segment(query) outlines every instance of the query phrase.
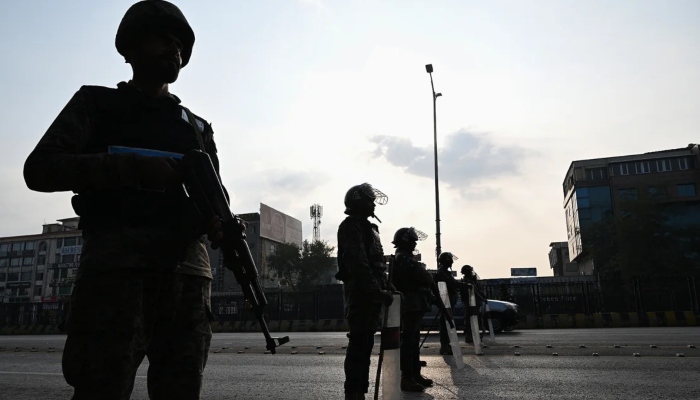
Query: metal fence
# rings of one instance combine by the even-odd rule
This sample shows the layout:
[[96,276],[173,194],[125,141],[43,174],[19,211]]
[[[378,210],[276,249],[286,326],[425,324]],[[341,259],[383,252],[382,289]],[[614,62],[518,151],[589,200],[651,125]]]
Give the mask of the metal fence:
[[[523,314],[551,314],[613,312],[686,311],[700,311],[697,277],[688,277],[636,278],[629,282],[610,280],[601,280],[596,277],[583,277],[578,280],[549,278],[530,279],[504,279],[482,280],[481,285],[489,299],[506,300],[518,304]],[[316,320],[344,318],[343,285],[323,285],[309,291],[296,292],[279,289],[266,289],[268,304],[265,310],[265,316],[268,321],[281,320]],[[0,325],[57,325],[68,310],[67,302],[48,303],[0,303]],[[213,293],[211,299],[212,311],[218,321],[250,321],[256,318],[246,303],[242,293]]]
[[681,277],[653,277],[635,278],[627,282],[616,280],[603,280],[593,277],[577,281],[567,280],[543,282],[528,282],[524,280],[486,280],[481,282],[488,299],[505,300],[518,304],[521,311],[526,314],[554,314],[577,313],[589,314],[601,312],[642,312],[665,311],[699,311],[698,301],[699,297],[697,278],[690,276]]

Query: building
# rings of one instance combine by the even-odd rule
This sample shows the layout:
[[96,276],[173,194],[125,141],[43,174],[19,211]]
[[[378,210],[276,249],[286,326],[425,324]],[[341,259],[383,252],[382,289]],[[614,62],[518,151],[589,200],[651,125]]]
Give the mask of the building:
[[68,299],[72,291],[74,279],[77,271],[78,261],[82,246],[81,231],[77,229],[78,217],[60,220],[56,223],[43,225],[42,234],[28,235],[0,238],[0,303],[50,303]]
[[577,263],[570,262],[568,244],[568,242],[550,242],[549,261],[550,267],[553,271],[553,276],[557,277],[566,276],[574,276],[580,274]]
[[645,198],[678,206],[682,213],[675,223],[700,223],[700,198],[698,191],[700,184],[700,157],[698,144],[689,144],[688,147],[631,155],[575,161],[571,163],[563,183],[564,205],[568,239],[568,248],[571,261],[576,262],[580,274],[592,274],[594,270],[593,261],[586,252],[585,231],[592,223],[601,221],[607,216],[620,216],[622,203],[631,199]]

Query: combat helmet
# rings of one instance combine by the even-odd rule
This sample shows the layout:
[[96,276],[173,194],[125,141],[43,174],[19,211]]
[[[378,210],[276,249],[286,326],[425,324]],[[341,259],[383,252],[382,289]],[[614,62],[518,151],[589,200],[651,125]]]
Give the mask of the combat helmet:
[[346,207],[345,213],[348,214],[355,212],[364,212],[371,213],[373,203],[381,205],[388,203],[388,197],[382,192],[374,188],[368,183],[363,183],[363,184],[352,186],[347,192],[344,199],[344,204]]
[[405,227],[397,230],[395,234],[392,242],[395,248],[401,248],[414,247],[417,241],[425,240],[429,236],[423,232],[412,227]]
[[178,7],[166,0],[142,0],[132,5],[126,12],[119,25],[115,40],[115,45],[119,53],[125,58],[129,48],[149,30],[165,29],[173,33],[181,41],[183,48],[181,53],[182,61],[181,69],[189,63],[195,39],[195,35],[184,15]]
[[459,258],[450,252],[444,252],[439,255],[438,260],[438,264],[441,266],[446,266],[447,268],[451,268],[452,264]]

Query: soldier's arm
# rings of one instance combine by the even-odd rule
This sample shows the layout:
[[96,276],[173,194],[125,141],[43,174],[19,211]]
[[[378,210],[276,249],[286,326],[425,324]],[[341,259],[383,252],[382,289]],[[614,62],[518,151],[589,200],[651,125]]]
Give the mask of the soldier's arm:
[[344,264],[349,269],[353,279],[357,282],[357,288],[361,290],[365,290],[369,293],[377,293],[381,291],[380,286],[373,274],[371,269],[363,239],[361,229],[358,224],[347,224],[344,228],[345,231],[342,236],[344,252],[341,256]]
[[230,206],[230,197],[228,192],[226,188],[223,183],[223,178],[221,178],[220,169],[220,165],[218,155],[218,150],[214,138],[214,134],[213,129],[210,124],[206,124],[204,135],[210,139],[205,142],[205,150],[209,155],[212,161],[212,163],[218,176],[221,181],[221,185],[227,200],[228,205]]
[[90,94],[83,86],[70,100],[50,126],[24,164],[24,176],[27,186],[32,190],[42,192],[73,191],[77,192],[92,187],[106,188],[131,187],[138,187],[137,174],[139,164],[133,160],[140,158],[133,154],[108,155],[104,154],[80,154],[84,148],[93,132],[93,111],[91,107],[92,101]]

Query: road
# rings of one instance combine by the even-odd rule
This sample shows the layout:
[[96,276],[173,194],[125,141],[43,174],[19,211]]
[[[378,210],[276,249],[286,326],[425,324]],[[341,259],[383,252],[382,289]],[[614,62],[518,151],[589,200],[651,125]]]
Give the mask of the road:
[[[497,335],[495,343],[491,342],[481,356],[474,355],[473,347],[464,345],[462,349],[466,368],[459,371],[452,367],[454,360],[450,357],[437,355],[437,335],[430,335],[421,356],[429,364],[422,373],[436,381],[436,386],[421,394],[403,394],[404,399],[453,399],[472,398],[497,399],[700,399],[700,328],[622,328],[617,329],[543,330],[524,330]],[[344,333],[323,333],[289,333],[292,342],[280,348],[277,355],[264,354],[262,335],[253,333],[227,333],[215,334],[205,375],[202,399],[342,399],[344,345],[348,342]],[[60,361],[64,336],[0,336],[0,397],[7,400],[24,399],[69,399],[72,392],[62,379]],[[139,371],[132,399],[147,399],[144,375],[148,365],[145,361]],[[373,356],[372,369],[376,368],[377,357]]]

